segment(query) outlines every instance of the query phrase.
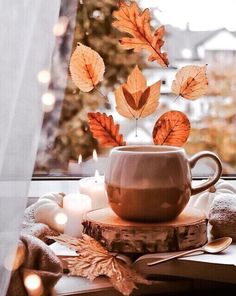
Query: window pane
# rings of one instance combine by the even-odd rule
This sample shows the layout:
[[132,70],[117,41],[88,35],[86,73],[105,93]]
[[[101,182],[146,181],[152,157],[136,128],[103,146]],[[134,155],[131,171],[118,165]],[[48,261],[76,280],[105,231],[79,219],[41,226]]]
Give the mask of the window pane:
[[[117,0],[84,0],[79,2],[77,11],[76,24],[73,39],[73,51],[78,41],[97,51],[103,58],[106,68],[104,79],[93,91],[86,93],[78,90],[68,74],[68,61],[70,54],[70,39],[72,35],[73,25],[67,23],[67,19],[60,18],[61,25],[54,29],[59,35],[57,45],[60,49],[58,54],[54,57],[51,76],[51,86],[54,97],[46,96],[44,101],[50,106],[45,114],[43,130],[34,174],[66,175],[77,175],[81,176],[94,174],[97,168],[103,174],[106,161],[106,157],[109,150],[100,146],[89,131],[87,116],[88,112],[100,111],[113,115],[115,121],[119,123],[122,132],[128,144],[143,143],[152,144],[152,132],[154,124],[162,113],[172,110],[179,110],[188,115],[192,127],[190,137],[184,147],[189,155],[202,150],[209,150],[217,153],[223,161],[224,174],[230,175],[236,173],[236,66],[236,25],[234,15],[236,7],[236,2],[228,0],[214,1],[214,14],[211,0],[200,0],[196,2],[185,0],[174,1],[168,0],[151,1],[147,0],[138,1],[142,9],[150,7],[152,19],[151,25],[156,28],[162,24],[166,25],[165,48],[169,56],[170,64],[169,68],[162,68],[155,62],[147,62],[146,52],[136,53],[132,50],[125,50],[120,47],[118,40],[126,35],[112,27],[112,13],[117,7]],[[160,103],[155,113],[148,117],[138,120],[137,134],[136,138],[136,121],[125,118],[118,114],[115,108],[114,90],[125,81],[136,64],[141,68],[149,86],[161,79],[162,83]],[[206,95],[194,101],[178,98],[171,93],[171,85],[177,70],[186,65],[201,65],[208,64],[209,89]],[[208,175],[213,170],[211,162],[202,163],[195,169],[194,174],[200,176]],[[67,86],[65,92],[61,95],[63,84],[67,78]],[[106,101],[104,96],[108,96],[110,107]],[[47,79],[46,74],[42,73],[42,79]],[[66,32],[62,31],[66,26]],[[94,156],[97,152],[99,157]]]

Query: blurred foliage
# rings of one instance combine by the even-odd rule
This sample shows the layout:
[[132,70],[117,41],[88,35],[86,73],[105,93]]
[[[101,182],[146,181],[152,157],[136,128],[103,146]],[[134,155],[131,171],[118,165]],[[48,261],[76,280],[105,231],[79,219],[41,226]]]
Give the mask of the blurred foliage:
[[191,136],[186,145],[186,149],[190,155],[202,150],[209,150],[218,154],[223,163],[223,174],[235,174],[236,162],[236,112],[235,114],[236,106],[236,71],[233,65],[236,63],[236,57],[232,56],[229,63],[225,64],[224,60],[217,60],[217,53],[211,55],[214,59],[208,72],[209,83],[208,96],[214,97],[214,102],[208,102],[209,108],[208,115],[201,119],[201,123],[193,125],[191,132]]

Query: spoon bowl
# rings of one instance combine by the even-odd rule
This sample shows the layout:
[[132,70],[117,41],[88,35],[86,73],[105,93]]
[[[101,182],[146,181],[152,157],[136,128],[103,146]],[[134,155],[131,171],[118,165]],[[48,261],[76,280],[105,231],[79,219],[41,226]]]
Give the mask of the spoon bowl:
[[224,250],[229,247],[229,246],[232,242],[232,238],[230,237],[223,237],[212,241],[208,243],[202,247],[192,250],[191,250],[176,254],[177,255],[170,256],[166,258],[158,260],[153,262],[147,263],[148,266],[152,266],[158,264],[174,259],[185,256],[186,255],[191,254],[195,252],[200,252],[214,254],[222,252]]
[[227,248],[229,247],[229,246],[232,242],[232,238],[230,237],[224,237],[217,239],[208,243],[202,247],[202,249],[204,252],[213,254],[221,252]]

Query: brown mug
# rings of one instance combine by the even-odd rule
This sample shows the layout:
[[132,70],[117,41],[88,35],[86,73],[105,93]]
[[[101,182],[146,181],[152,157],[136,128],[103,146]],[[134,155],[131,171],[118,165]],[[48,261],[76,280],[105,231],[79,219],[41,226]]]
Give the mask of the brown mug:
[[[155,145],[145,146],[125,146],[113,148],[109,157],[107,169],[105,175],[105,184],[110,206],[117,215],[124,219],[133,221],[152,222],[165,221],[172,220],[180,214],[187,204],[191,195],[194,195],[207,189],[216,183],[220,177],[222,172],[222,165],[220,160],[214,153],[206,151],[199,152],[188,159],[183,148],[168,146],[159,146]],[[211,158],[216,164],[216,170],[214,176],[202,184],[195,187],[191,186],[192,180],[191,170],[200,158]]]

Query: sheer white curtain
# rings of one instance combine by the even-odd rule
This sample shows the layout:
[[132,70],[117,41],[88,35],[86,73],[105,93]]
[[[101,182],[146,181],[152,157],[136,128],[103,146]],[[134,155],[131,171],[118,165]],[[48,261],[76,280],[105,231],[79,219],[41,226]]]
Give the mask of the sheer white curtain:
[[10,277],[10,273],[7,267],[10,256],[14,253],[18,238],[21,223],[26,202],[27,192],[33,169],[42,121],[42,115],[41,96],[46,90],[47,86],[39,83],[37,79],[37,75],[40,70],[49,69],[55,40],[52,29],[58,18],[61,0],[4,0],[0,2],[0,18],[1,22],[0,31],[0,292],[1,295],[5,295]]

